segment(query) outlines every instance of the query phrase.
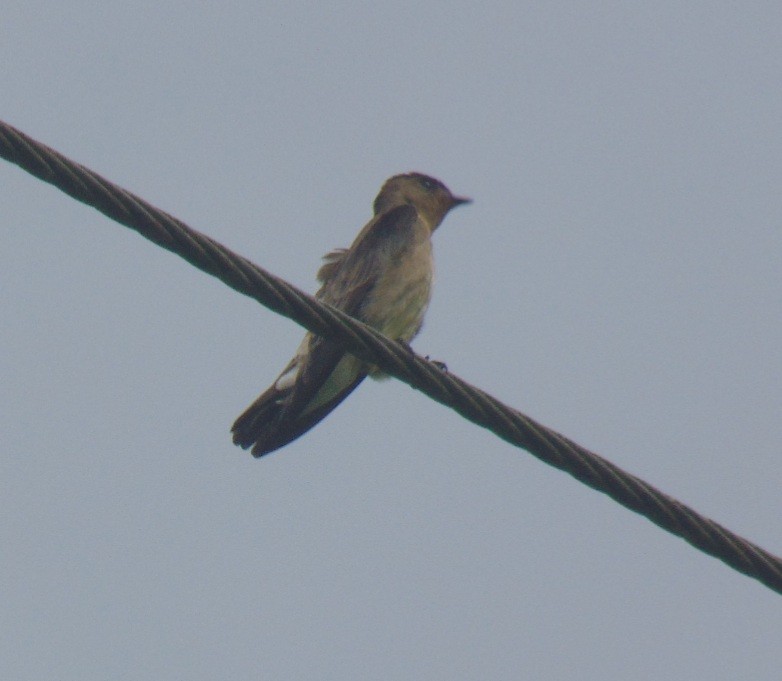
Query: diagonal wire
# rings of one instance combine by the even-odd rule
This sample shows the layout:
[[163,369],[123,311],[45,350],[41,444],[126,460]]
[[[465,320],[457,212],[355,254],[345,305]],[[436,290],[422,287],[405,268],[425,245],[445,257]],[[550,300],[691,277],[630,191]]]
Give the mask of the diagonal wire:
[[316,334],[340,342],[349,352],[373,364],[512,444],[525,449],[544,462],[562,470],[708,554],[782,594],[782,560],[565,437],[504,404],[488,394],[418,356],[410,350],[330,306],[324,304],[123,189],[0,121],[0,156],[121,223],[281,315],[286,316]]

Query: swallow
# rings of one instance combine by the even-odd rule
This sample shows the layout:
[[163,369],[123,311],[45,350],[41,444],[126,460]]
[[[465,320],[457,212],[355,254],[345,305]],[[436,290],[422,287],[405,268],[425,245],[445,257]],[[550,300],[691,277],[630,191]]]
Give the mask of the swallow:
[[[439,180],[419,173],[394,175],[384,183],[373,204],[374,215],[347,249],[337,249],[327,254],[316,276],[322,286],[314,297],[365,323],[391,339],[409,343],[420,331],[431,294],[433,278],[432,235],[451,209],[471,201],[455,195]],[[283,447],[313,427],[334,409],[369,375],[376,379],[385,377],[379,369],[345,352],[339,344],[308,332],[292,359],[272,385],[241,414],[232,426],[233,442],[244,449],[252,448],[252,455],[259,457]]]

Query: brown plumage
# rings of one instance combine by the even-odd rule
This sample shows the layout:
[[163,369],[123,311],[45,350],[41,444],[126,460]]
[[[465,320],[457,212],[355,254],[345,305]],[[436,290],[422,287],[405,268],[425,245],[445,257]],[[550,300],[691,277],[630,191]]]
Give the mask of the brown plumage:
[[[396,175],[385,182],[374,203],[374,216],[360,232],[349,249],[338,249],[326,255],[317,276],[322,285],[316,294],[317,298],[368,324],[390,338],[410,342],[420,330],[430,297],[433,272],[431,235],[452,208],[470,200],[455,196],[439,181],[418,173]],[[377,370],[343,351],[337,344],[307,332],[294,357],[277,379],[236,421],[232,428],[234,443],[244,448],[252,447],[253,456],[258,457],[282,447],[308,430],[330,413],[369,374],[380,377]]]

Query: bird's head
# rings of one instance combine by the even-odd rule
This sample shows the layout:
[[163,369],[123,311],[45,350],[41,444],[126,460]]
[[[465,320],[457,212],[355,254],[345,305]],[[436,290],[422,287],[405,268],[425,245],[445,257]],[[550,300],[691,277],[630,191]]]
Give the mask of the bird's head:
[[374,211],[376,215],[396,206],[404,204],[409,204],[416,208],[420,215],[432,226],[432,230],[436,229],[450,210],[459,205],[470,203],[470,199],[453,195],[447,187],[437,179],[415,172],[393,176],[385,182],[374,202]]

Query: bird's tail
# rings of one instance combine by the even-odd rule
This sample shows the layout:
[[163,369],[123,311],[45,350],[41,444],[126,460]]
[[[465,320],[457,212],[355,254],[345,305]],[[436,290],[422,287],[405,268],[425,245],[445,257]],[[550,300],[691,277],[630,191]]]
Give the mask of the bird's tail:
[[347,386],[331,399],[313,409],[291,409],[290,400],[294,388],[292,386],[281,390],[275,386],[271,387],[254,401],[236,420],[232,427],[233,442],[246,450],[251,447],[253,456],[260,457],[282,447],[298,437],[314,426],[324,418],[346,398],[364,378],[366,374],[362,372]]
[[255,400],[236,420],[232,426],[233,442],[245,449],[255,445],[259,440],[265,442],[269,440],[283,411],[286,394],[290,389],[286,391],[277,390],[274,385]]

